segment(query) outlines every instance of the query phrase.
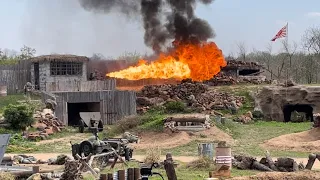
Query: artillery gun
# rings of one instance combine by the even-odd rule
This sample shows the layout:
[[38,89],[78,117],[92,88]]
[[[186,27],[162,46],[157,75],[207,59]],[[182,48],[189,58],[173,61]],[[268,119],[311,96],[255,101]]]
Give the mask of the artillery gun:
[[100,132],[104,131],[103,130],[103,123],[101,119],[101,115],[100,112],[80,112],[79,114],[81,118],[79,126],[79,132],[82,133],[84,132],[85,127],[87,127],[92,130],[92,129],[96,129]]
[[[116,138],[99,140],[98,133],[98,128],[90,128],[93,132],[94,136],[91,137],[87,140],[83,141],[80,143],[71,144],[72,148],[72,154],[75,159],[76,159],[76,154],[83,155],[81,156],[86,157],[90,155],[97,155],[105,153],[106,154],[108,154],[103,157],[104,158],[104,162],[108,162],[110,158],[115,158],[116,154],[117,155],[124,157],[126,161],[130,161],[132,157],[133,151],[133,150],[129,145],[129,141],[126,139],[120,138]],[[116,152],[114,153],[111,152]]]

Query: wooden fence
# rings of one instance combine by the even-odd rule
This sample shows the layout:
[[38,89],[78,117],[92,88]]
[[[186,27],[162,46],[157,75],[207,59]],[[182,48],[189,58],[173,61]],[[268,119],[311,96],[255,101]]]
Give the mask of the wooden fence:
[[31,81],[31,75],[30,70],[31,65],[30,61],[22,60],[23,61],[18,61],[17,64],[7,65],[0,65],[0,83],[7,86],[7,93],[9,94],[13,94],[23,90],[24,85],[29,81]]
[[114,79],[107,79],[109,80],[97,81],[65,81],[47,82],[46,85],[46,91],[49,92],[67,92],[65,91],[74,92],[80,91],[87,92],[93,91],[110,90],[114,90],[116,87],[116,80]]

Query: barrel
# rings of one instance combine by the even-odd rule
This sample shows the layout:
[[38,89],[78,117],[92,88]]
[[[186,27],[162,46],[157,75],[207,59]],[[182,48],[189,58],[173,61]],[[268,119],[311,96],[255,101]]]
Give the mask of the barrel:
[[0,85],[0,96],[7,96],[7,86],[5,85]]
[[214,144],[212,143],[199,143],[198,146],[198,155],[202,157],[206,157],[210,159],[211,160],[213,160],[214,152]]
[[216,166],[216,170],[215,174],[218,176],[225,177],[230,177],[231,175],[232,159],[231,152],[231,148],[229,147],[216,147],[216,162],[215,160]]

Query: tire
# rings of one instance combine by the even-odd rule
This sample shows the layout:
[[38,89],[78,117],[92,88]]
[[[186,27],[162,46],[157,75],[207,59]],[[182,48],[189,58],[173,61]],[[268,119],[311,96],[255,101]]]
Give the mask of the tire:
[[131,153],[129,148],[125,148],[124,152],[125,150],[125,159],[126,161],[130,161],[132,156],[131,154],[130,156]]
[[83,153],[85,157],[89,155],[90,153],[94,153],[93,150],[93,144],[91,142],[87,141],[82,141],[84,142],[81,142],[80,146],[79,150],[80,148],[80,154],[81,154]]
[[100,120],[98,124],[98,131],[101,132],[103,131],[103,122]]
[[85,124],[83,120],[81,118],[79,125],[79,131],[80,133],[84,133],[84,128]]

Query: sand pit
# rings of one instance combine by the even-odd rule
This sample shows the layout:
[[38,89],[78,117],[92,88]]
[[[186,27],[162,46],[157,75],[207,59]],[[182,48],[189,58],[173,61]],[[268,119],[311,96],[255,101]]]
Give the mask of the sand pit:
[[[189,143],[194,140],[208,141],[212,142],[213,141],[225,141],[229,144],[233,144],[233,140],[231,136],[214,126],[209,129],[201,132],[191,133],[186,132],[170,133],[160,132],[162,133],[156,132],[144,132],[141,134],[139,134],[140,140],[141,141],[137,144],[132,144],[132,146],[136,149],[146,149],[151,148],[158,147],[162,149],[167,149],[176,147],[184,145]],[[203,137],[204,134],[204,137],[200,138],[200,133]]]
[[274,149],[290,151],[309,152],[318,152],[320,148],[320,128],[316,128],[314,129],[298,133],[289,134],[280,136],[269,140],[265,141],[261,146],[267,149]]
[[232,178],[231,180],[271,180],[313,180],[320,179],[320,172],[312,171],[300,171],[298,172],[284,173],[280,172],[276,172],[260,173],[254,176],[246,177],[240,177]]

